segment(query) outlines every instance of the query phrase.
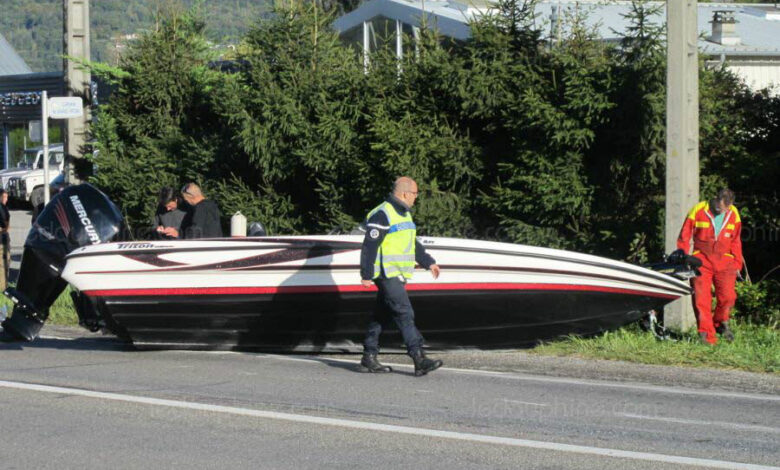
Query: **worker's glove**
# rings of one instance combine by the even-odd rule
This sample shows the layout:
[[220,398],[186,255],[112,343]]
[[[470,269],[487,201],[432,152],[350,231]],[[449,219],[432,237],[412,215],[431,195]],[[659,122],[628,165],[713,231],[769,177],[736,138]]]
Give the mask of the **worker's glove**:
[[673,252],[667,256],[667,262],[671,264],[681,264],[686,262],[687,255],[683,249],[678,249]]

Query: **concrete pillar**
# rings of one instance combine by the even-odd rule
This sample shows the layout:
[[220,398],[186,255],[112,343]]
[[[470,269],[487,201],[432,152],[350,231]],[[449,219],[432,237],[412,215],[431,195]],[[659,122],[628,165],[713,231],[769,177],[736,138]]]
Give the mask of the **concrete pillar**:
[[[91,76],[88,71],[82,70],[78,64],[68,59],[68,56],[86,60],[90,60],[89,0],[63,0],[63,53],[65,57],[63,64],[65,82],[66,96],[83,96],[85,107],[84,117],[65,120],[64,145],[65,155],[74,158],[82,158],[87,138],[87,124],[90,119],[89,107],[91,94],[90,89]],[[70,164],[66,170],[68,182],[76,182]]]
[[[698,97],[697,2],[693,0],[669,0],[666,5],[667,15],[667,103],[666,180],[665,247],[667,253],[674,251],[681,226],[688,212],[699,200],[699,132]],[[696,324],[690,297],[686,297],[669,305],[665,310],[665,325],[678,330],[686,330]]]

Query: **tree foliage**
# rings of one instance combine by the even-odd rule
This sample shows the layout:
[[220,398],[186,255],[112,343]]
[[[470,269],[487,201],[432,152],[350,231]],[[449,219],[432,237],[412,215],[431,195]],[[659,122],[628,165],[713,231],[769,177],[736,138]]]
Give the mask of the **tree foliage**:
[[[552,41],[533,21],[534,1],[501,0],[494,14],[478,18],[472,25],[472,39],[459,43],[439,37],[434,30],[424,28],[416,47],[407,48],[401,61],[396,58],[393,37],[381,38],[366,70],[361,52],[341,42],[330,26],[333,13],[320,2],[297,2],[278,7],[248,31],[236,54],[238,69],[226,73],[207,68],[210,52],[205,42],[204,25],[192,11],[170,16],[133,45],[113,75],[119,90],[101,111],[95,133],[99,142],[98,183],[120,202],[132,223],[145,224],[153,208],[155,191],[160,185],[199,181],[218,202],[226,216],[237,210],[269,227],[272,233],[316,233],[351,230],[384,196],[394,178],[405,173],[419,180],[422,193],[414,214],[424,234],[482,238],[573,249],[641,262],[663,255],[665,131],[665,49],[663,29],[650,21],[653,7],[636,0],[627,18],[632,25],[619,45],[605,44],[585,23],[586,11],[574,9],[564,15],[566,33]],[[762,224],[777,237],[777,180],[780,125],[780,100],[764,92],[752,92],[726,71],[701,69],[702,196],[709,197],[718,186],[731,185],[738,193],[747,229]],[[777,259],[777,243],[761,245],[763,259]],[[749,263],[754,261],[752,239],[746,246]]]
[[[100,111],[97,124],[93,128],[99,157],[95,159],[99,169],[95,182],[107,191],[109,195],[122,203],[130,222],[143,227],[142,221],[150,220],[155,208],[155,192],[162,185],[178,186],[181,181],[207,182],[204,177],[218,168],[219,163],[216,158],[223,149],[225,137],[221,128],[213,124],[219,119],[214,109],[211,91],[223,78],[220,73],[206,67],[211,54],[203,36],[204,23],[190,14],[180,14],[163,21],[157,31],[144,35],[123,59],[120,73],[115,73],[113,79],[118,85],[110,103]],[[96,68],[92,73],[107,73],[104,69]]]

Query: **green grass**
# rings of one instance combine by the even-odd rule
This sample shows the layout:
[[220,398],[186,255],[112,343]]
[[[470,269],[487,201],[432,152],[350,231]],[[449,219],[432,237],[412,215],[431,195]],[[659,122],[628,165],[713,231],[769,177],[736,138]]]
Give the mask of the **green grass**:
[[72,289],[69,285],[53,304],[50,310],[49,322],[59,325],[78,326],[78,319],[70,293]]
[[557,356],[570,356],[597,359],[618,360],[648,364],[696,367],[709,367],[767,373],[780,374],[780,330],[764,326],[740,324],[732,319],[732,329],[737,337],[733,344],[720,340],[716,346],[710,346],[699,343],[698,335],[695,331],[687,334],[677,341],[659,341],[651,333],[642,331],[636,326],[630,326],[592,338],[570,337],[541,345],[531,350],[532,353]]
[[[71,289],[69,285],[58,298],[50,309],[49,317],[47,323],[59,325],[78,326],[78,318],[70,295]],[[0,295],[0,308],[5,307],[8,315],[10,315],[14,305],[7,297]]]

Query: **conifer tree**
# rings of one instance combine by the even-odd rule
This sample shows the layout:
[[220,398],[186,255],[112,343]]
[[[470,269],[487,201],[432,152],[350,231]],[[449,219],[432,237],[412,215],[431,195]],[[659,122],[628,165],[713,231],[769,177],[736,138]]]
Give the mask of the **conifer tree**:
[[219,126],[214,125],[216,118],[211,101],[211,91],[222,78],[220,74],[208,68],[207,64],[211,56],[203,34],[204,23],[191,11],[170,14],[161,18],[156,30],[144,34],[122,59],[119,68],[113,71],[104,67],[93,68],[93,72],[112,75],[116,89],[109,104],[100,110],[93,132],[97,140],[95,160],[98,170],[94,181],[114,199],[120,202],[131,226],[139,230],[147,225],[156,207],[156,191],[163,185],[179,187],[182,182],[196,181],[208,188],[210,181],[205,178],[216,167],[220,154],[229,148]]
[[610,61],[614,83],[610,89],[610,98],[615,104],[604,123],[597,131],[598,136],[591,152],[591,178],[596,189],[596,208],[594,214],[601,236],[592,247],[593,251],[609,256],[643,262],[663,251],[663,220],[666,123],[665,119],[666,81],[664,27],[652,19],[659,18],[662,6],[642,0],[633,0],[625,17],[629,21],[629,25]]

